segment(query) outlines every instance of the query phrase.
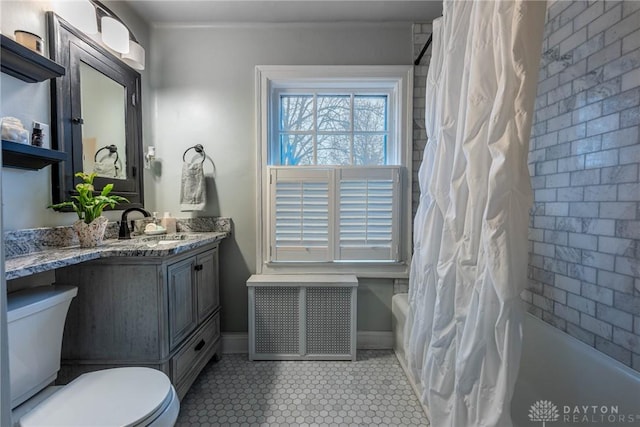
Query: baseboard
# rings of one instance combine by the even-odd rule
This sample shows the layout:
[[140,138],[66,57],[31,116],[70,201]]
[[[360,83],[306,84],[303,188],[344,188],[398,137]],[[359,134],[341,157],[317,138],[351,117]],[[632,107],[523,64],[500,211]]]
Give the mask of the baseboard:
[[222,337],[221,350],[223,354],[248,354],[248,333],[244,332],[226,332],[222,333]]
[[393,348],[393,333],[390,331],[357,331],[357,349],[386,350]]
[[[357,331],[357,348],[362,350],[367,349],[393,349],[393,333],[390,331]],[[222,334],[222,354],[248,353],[248,334],[244,332],[227,332]]]

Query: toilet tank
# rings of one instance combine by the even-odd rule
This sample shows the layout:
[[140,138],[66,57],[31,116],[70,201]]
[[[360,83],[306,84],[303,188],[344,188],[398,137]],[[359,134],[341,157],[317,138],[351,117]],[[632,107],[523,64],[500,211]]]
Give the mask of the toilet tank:
[[54,380],[60,367],[61,349],[64,325],[68,309],[72,299],[77,293],[77,287],[56,285],[31,288],[12,293],[7,296],[8,308],[7,314],[8,326],[9,369],[11,400],[12,409],[19,405],[44,388]]

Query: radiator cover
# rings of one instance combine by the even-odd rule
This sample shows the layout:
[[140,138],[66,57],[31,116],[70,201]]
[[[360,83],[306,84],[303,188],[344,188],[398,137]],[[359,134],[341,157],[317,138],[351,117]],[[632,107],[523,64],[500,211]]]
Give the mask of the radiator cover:
[[247,281],[249,300],[249,360],[356,360],[356,334],[357,278],[352,275],[253,275]]

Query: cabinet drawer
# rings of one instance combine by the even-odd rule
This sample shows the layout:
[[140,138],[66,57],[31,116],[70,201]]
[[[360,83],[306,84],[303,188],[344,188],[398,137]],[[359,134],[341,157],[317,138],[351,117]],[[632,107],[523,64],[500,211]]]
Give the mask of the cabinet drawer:
[[218,313],[202,325],[202,327],[185,344],[172,359],[172,376],[174,384],[180,384],[184,377],[190,373],[194,369],[200,370],[212,355],[211,350],[217,343],[220,335],[219,317]]

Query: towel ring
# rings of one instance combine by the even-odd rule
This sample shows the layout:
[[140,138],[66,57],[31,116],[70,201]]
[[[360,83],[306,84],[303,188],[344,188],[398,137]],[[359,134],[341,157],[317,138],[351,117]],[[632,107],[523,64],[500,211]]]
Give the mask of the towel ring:
[[186,155],[189,150],[193,149],[198,153],[202,155],[202,163],[204,163],[205,158],[206,160],[206,155],[203,147],[200,143],[196,145],[188,148],[183,154],[183,162],[186,161]]
[[117,147],[116,146],[112,144],[101,148],[95,153],[94,157],[94,161],[97,161],[98,154],[102,151],[104,150],[108,150],[110,155],[114,153],[116,154],[116,158],[114,162],[114,165],[119,159],[119,155],[117,151]]
[[115,153],[114,167],[115,171],[115,177],[117,177],[120,168],[118,166],[119,160],[119,156],[116,145],[111,144],[103,147],[96,151],[95,155],[94,156],[94,162],[98,162],[97,158],[99,153],[104,150],[108,150],[109,152],[108,156]]

